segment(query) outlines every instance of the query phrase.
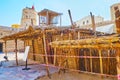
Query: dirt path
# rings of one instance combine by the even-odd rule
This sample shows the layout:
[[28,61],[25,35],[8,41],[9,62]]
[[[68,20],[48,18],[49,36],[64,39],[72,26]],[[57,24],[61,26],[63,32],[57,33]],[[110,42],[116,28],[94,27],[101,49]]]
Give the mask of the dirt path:
[[46,76],[39,79],[37,80],[117,80],[117,78],[103,77],[91,74],[80,73],[74,72],[69,72],[65,73],[61,73],[61,74],[56,73],[52,74],[51,79],[50,79]]

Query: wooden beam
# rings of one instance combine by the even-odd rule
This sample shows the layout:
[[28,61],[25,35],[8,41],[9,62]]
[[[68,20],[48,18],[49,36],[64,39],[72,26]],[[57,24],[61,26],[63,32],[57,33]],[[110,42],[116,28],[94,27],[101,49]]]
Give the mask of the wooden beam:
[[5,39],[5,56],[7,56],[7,44],[6,43],[7,41]]
[[48,10],[46,16],[47,14],[47,25],[49,25],[49,12]]
[[80,38],[80,32],[78,30],[78,41]]
[[35,61],[36,60],[35,53],[35,48],[34,43],[34,39],[32,39],[32,43],[33,53],[33,60]]
[[60,14],[60,28],[62,25],[62,18]]
[[97,36],[96,33],[96,28],[95,23],[94,14],[93,16],[91,11],[90,13],[92,24],[92,26],[95,38]]
[[88,71],[87,66],[87,57],[86,59],[87,54],[86,56],[87,52],[86,49],[83,49],[83,51],[85,58],[84,57],[85,61],[85,70]]
[[100,63],[100,73],[103,74],[103,69],[102,58],[102,50],[100,49],[98,49],[99,53]]
[[46,42],[45,30],[43,30],[43,42],[44,46],[45,56],[46,66],[47,64],[46,68],[48,77],[50,78],[50,74],[49,70],[48,61],[47,51],[46,47],[47,49]]
[[116,55],[117,65],[116,64],[117,70],[117,72],[118,80],[120,80],[120,49],[119,51],[120,48],[115,49],[117,50],[116,53],[117,51]]
[[54,49],[54,65],[56,65],[56,46]]
[[73,22],[71,12],[69,9],[68,11],[71,23],[71,25],[72,27],[70,28],[75,28]]
[[89,49],[90,53],[90,58],[91,56],[90,60],[90,64],[91,72],[93,72],[92,65],[92,49],[91,48]]
[[15,39],[15,52],[16,64],[18,67],[18,60],[17,49],[17,39]]

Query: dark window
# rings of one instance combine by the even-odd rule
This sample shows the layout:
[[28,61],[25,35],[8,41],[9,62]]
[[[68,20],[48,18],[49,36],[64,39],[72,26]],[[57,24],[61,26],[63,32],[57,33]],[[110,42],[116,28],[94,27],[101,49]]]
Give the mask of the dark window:
[[3,33],[0,34],[1,35],[3,35]]
[[87,24],[89,23],[88,19],[87,22],[86,20]]
[[85,21],[83,21],[83,26],[85,23]]
[[4,44],[0,43],[0,52],[3,52],[3,45]]
[[114,10],[117,10],[118,8],[118,6],[114,7]]

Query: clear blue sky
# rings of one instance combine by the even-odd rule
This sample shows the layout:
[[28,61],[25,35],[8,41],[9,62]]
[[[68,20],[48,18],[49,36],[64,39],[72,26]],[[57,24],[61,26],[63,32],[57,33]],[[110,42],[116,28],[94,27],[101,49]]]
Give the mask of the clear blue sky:
[[72,14],[73,20],[74,21],[76,21],[86,16],[91,12],[95,15],[99,15],[104,17],[105,19],[109,19],[109,20],[111,19],[110,12],[110,6],[116,3],[120,2],[120,0],[0,0],[0,25],[6,26],[10,26],[15,23],[20,24],[22,13],[22,9],[26,7],[30,7],[34,4],[36,11],[38,12],[45,8],[59,12],[63,13],[62,20],[62,24],[65,25],[70,25],[70,20],[68,15],[68,11],[66,10],[70,9]]

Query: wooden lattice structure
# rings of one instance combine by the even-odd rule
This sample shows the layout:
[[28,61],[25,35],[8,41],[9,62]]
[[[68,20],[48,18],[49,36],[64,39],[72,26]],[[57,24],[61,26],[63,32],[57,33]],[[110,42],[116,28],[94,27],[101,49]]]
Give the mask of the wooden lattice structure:
[[[119,62],[120,61],[116,59],[118,57],[119,60],[119,55],[120,55],[119,52],[120,47],[119,36],[110,36],[106,37],[95,38],[79,40],[74,40],[58,41],[52,42],[51,44],[55,51],[55,54],[58,56],[55,56],[55,60],[54,63],[58,62],[59,59],[59,63],[57,64],[62,64],[60,63],[64,62],[65,58],[68,60],[68,64],[67,62],[69,68],[72,69],[77,69],[81,71],[84,71],[98,73],[112,75],[117,75],[117,62]],[[68,57],[61,56],[62,54],[63,56],[63,54]]]

